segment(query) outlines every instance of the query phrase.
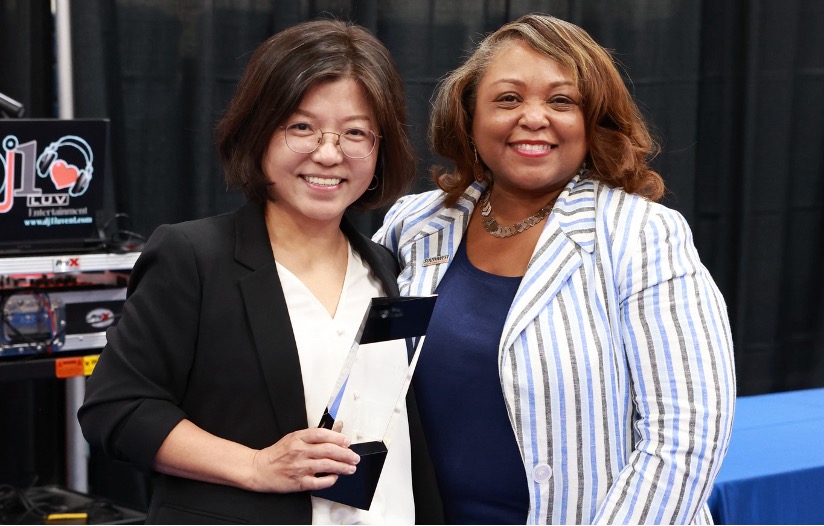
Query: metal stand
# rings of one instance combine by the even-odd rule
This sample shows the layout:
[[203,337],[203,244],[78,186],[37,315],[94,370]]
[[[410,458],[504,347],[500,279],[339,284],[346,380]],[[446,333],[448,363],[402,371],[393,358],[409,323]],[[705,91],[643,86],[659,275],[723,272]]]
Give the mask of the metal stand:
[[[88,446],[83,437],[76,414],[83,401],[85,393],[85,377],[75,377],[66,380],[66,425],[67,485],[69,489],[83,493],[88,492]],[[71,24],[70,0],[55,0],[54,7],[57,59],[56,58],[58,89],[58,112],[61,119],[74,119],[74,107],[72,61]]]

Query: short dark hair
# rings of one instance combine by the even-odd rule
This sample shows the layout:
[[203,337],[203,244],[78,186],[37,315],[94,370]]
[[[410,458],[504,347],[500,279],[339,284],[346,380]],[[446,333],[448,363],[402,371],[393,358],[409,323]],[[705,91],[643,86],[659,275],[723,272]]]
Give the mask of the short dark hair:
[[362,86],[380,129],[374,131],[383,138],[379,142],[376,172],[378,187],[364,193],[352,206],[362,210],[370,210],[389,205],[406,192],[415,177],[415,158],[407,130],[407,116],[402,80],[388,51],[378,39],[361,26],[336,20],[326,19],[305,22],[286,29],[270,37],[255,50],[240,80],[234,96],[225,114],[217,125],[216,134],[219,152],[228,185],[243,190],[248,199],[259,202],[270,199],[267,189],[267,180],[262,168],[262,161],[273,134],[297,108],[308,90],[319,83],[351,77]]
[[660,149],[650,133],[647,125],[623,80],[612,56],[583,29],[573,24],[548,15],[529,14],[505,25],[483,39],[469,58],[441,81],[434,96],[428,136],[435,152],[455,163],[455,173],[443,173],[436,167],[433,175],[438,186],[448,194],[446,203],[453,204],[473,181],[475,156],[471,136],[473,114],[479,82],[497,52],[513,41],[520,41],[553,60],[573,76],[582,97],[588,152],[586,160],[591,176],[652,200],[661,199],[665,189],[664,181],[647,163]]

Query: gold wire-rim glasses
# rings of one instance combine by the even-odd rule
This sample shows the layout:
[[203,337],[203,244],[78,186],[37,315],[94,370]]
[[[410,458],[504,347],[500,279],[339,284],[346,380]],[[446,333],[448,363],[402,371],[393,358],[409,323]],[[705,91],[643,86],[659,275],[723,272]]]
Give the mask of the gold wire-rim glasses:
[[[280,127],[284,129],[284,137],[287,148],[296,153],[303,154],[312,154],[323,144],[323,135],[332,134],[337,136],[336,145],[344,156],[353,159],[364,159],[371,155],[381,136],[376,134],[371,130],[357,127],[348,128],[340,132],[326,131],[303,122],[295,122]],[[364,147],[360,145],[370,144],[369,152],[353,152],[352,148]],[[363,136],[362,140],[356,139]],[[371,136],[371,145],[369,139]]]

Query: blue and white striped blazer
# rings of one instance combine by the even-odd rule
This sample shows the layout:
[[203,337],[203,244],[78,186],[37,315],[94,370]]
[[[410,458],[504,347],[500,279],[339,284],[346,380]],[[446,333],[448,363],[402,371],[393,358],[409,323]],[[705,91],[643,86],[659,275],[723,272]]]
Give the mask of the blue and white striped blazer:
[[[688,225],[678,212],[594,180],[576,177],[563,189],[546,223],[506,319],[499,347],[499,374],[509,416],[522,454],[530,492],[529,523],[712,523],[706,503],[728,444],[734,412],[735,380],[731,336],[725,302],[697,254]],[[393,206],[374,239],[397,253],[402,268],[398,280],[402,295],[431,295],[450,264],[484,185],[471,185],[454,207],[443,207],[443,192],[435,191],[403,197]]]

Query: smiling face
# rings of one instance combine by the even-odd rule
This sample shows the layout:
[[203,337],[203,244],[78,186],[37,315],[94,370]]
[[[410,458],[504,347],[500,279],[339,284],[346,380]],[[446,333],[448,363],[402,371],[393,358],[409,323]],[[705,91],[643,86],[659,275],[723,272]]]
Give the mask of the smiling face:
[[479,156],[492,172],[495,186],[510,193],[534,196],[553,192],[561,188],[575,175],[585,159],[587,148],[584,117],[581,105],[581,96],[571,75],[560,67],[558,63],[517,39],[505,44],[494,56],[479,82],[473,117],[472,133]]
[[[326,223],[338,225],[345,210],[365,192],[373,180],[380,142],[367,158],[355,159],[344,156],[337,144],[338,138],[336,134],[351,128],[370,130],[380,136],[375,117],[364,90],[356,80],[347,77],[317,84],[307,91],[296,110],[272,136],[262,162],[262,168],[271,184],[268,189],[274,200],[267,203],[271,213],[281,216],[285,213],[295,223],[322,225]],[[287,147],[284,127],[297,124],[299,128],[312,128],[334,133],[324,133],[322,142],[314,152],[306,154],[294,152]]]

